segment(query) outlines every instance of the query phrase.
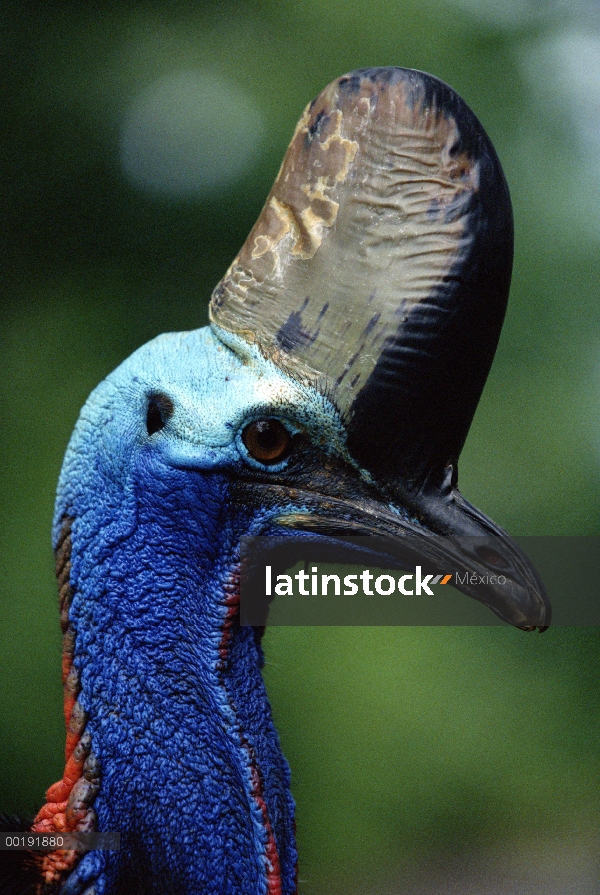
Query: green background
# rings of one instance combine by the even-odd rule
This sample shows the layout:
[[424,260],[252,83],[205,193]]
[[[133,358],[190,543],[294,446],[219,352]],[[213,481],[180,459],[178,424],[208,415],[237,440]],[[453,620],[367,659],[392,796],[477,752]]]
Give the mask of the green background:
[[[514,199],[516,254],[511,300],[498,354],[461,460],[461,491],[513,534],[600,535],[600,312],[597,261],[600,238],[600,102],[600,22],[594,4],[467,0],[329,0],[199,3],[98,2],[4,3],[0,13],[2,322],[0,335],[1,481],[0,520],[0,807],[31,812],[62,770],[60,642],[49,534],[55,484],[70,431],[89,391],[132,350],[158,333],[204,325],[208,298],[259,213],[301,109],[329,80],[353,68],[389,64],[425,69],[453,85],[474,109],[498,149]],[[600,645],[596,628],[552,629],[540,637],[505,628],[277,628],[266,632],[267,681],[297,800],[301,893],[372,893],[597,893]],[[175,200],[135,185],[119,165],[119,133],[137,95],[159,79],[180,71],[208,72],[244,93],[263,122],[260,149],[237,180]]]

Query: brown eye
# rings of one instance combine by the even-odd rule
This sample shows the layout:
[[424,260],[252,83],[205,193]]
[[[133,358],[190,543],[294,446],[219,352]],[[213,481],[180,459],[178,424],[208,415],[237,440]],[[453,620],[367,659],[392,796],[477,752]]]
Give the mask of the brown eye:
[[286,428],[276,419],[254,421],[243,430],[242,437],[247,450],[254,459],[264,464],[274,464],[283,460],[289,454],[291,443],[291,437]]

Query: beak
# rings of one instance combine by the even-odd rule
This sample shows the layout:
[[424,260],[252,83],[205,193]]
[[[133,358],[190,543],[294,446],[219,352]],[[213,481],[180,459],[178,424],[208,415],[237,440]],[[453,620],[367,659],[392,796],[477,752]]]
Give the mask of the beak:
[[351,562],[352,540],[356,543],[355,553],[385,568],[413,569],[417,563],[428,573],[452,574],[451,584],[458,590],[484,604],[502,620],[525,631],[545,631],[551,621],[551,606],[544,585],[536,569],[526,555],[504,530],[466,501],[457,489],[451,486],[451,468],[441,488],[425,490],[416,495],[407,493],[390,502],[354,481],[341,488],[338,469],[331,492],[326,483],[327,476],[319,476],[318,491],[308,487],[292,488],[275,484],[263,486],[269,490],[271,506],[281,508],[271,516],[271,522],[280,529],[293,530],[328,540],[338,561]]

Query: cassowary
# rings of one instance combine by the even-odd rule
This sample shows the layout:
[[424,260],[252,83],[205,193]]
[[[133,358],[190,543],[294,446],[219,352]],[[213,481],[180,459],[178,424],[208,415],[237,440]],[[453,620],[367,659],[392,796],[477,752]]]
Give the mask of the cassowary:
[[[475,116],[451,88],[427,74],[398,68],[358,70],[331,83],[304,111],[267,202],[248,239],[211,297],[211,326],[195,331],[162,335],[135,352],[95,390],[83,408],[66,454],[59,484],[53,535],[60,597],[66,725],[66,763],[63,779],[51,787],[31,829],[38,831],[119,831],[120,851],[59,851],[13,856],[8,885],[20,893],[91,895],[154,893],[188,895],[290,895],[296,891],[296,851],[289,767],[281,753],[261,675],[261,630],[239,624],[240,539],[246,535],[345,532],[416,538],[426,555],[434,537],[441,539],[450,569],[459,561],[481,574],[463,589],[508,622],[529,630],[546,626],[550,610],[536,570],[505,533],[464,499],[457,488],[457,461],[493,358],[505,311],[512,265],[512,218],[508,191],[495,151]],[[494,536],[494,555],[468,551],[466,538]],[[484,576],[501,566],[503,578]]]

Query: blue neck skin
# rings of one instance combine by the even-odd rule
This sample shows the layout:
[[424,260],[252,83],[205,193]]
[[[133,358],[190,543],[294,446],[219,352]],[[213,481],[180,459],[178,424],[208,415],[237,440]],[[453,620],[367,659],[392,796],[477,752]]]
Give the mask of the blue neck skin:
[[[229,627],[235,608],[235,545],[239,539],[223,509],[229,504],[225,477],[166,468],[154,455],[140,453],[128,510],[99,526],[76,518],[73,526],[72,583],[75,592],[70,615],[76,634],[75,663],[80,673],[81,702],[89,717],[87,728],[102,769],[102,783],[95,805],[100,830],[122,832],[122,851],[103,853],[104,865],[98,890],[133,893],[144,879],[145,891],[188,893],[294,893],[296,853],[293,835],[293,803],[289,790],[289,770],[279,746],[260,670],[263,656],[252,628]],[[109,493],[104,508],[110,512]]]
[[[60,895],[84,895],[92,885],[95,895],[170,895],[292,895],[295,891],[296,851],[288,766],[282,757],[261,675],[262,653],[254,631],[236,624],[236,561],[241,536],[267,530],[273,511],[258,504],[252,508],[230,493],[230,484],[261,464],[250,456],[241,436],[249,422],[276,416],[293,432],[303,430],[316,443],[343,451],[343,430],[334,408],[317,391],[286,376],[256,350],[228,345],[208,329],[162,336],[137,351],[97,388],[83,408],[62,467],[55,519],[55,544],[65,517],[73,519],[70,622],[74,637],[74,664],[80,684],[79,702],[86,713],[92,753],[101,764],[100,786],[93,805],[100,830],[122,833],[121,852],[89,852],[68,876]],[[150,424],[150,409],[157,395],[169,410],[159,427]]]

